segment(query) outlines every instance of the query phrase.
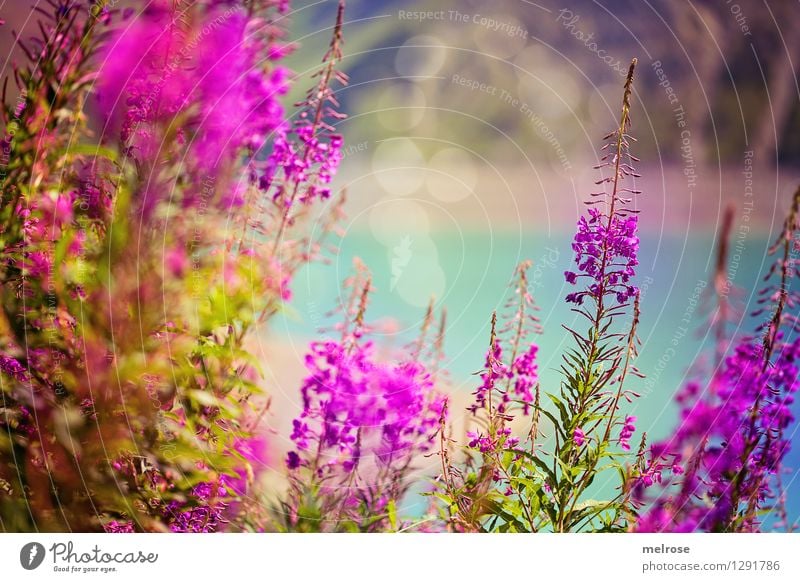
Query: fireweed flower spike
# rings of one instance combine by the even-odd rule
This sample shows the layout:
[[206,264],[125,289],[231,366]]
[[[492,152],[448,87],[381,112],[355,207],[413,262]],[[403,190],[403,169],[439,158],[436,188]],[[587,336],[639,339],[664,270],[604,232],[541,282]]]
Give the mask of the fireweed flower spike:
[[315,87],[309,90],[305,100],[297,104],[300,108],[299,118],[290,126],[286,123],[278,128],[267,166],[259,181],[260,187],[272,198],[280,217],[274,243],[276,251],[281,242],[286,229],[292,223],[297,201],[306,205],[320,198],[324,199],[330,196],[330,184],[337,171],[342,155],[341,150],[344,138],[336,132],[334,124],[347,117],[338,111],[339,105],[333,89],[335,82],[344,87],[348,82],[348,76],[337,68],[343,57],[342,50],[345,1],[340,0],[333,34],[329,48],[323,60],[323,67],[314,75],[319,79]]
[[[568,283],[582,287],[566,299],[590,328],[584,333],[567,328],[577,345],[566,355],[562,369],[565,379],[560,395],[544,392],[556,412],[542,406],[536,363],[537,345],[524,346],[526,331],[539,329],[529,313],[533,308],[525,276],[527,263],[518,268],[519,279],[509,321],[499,329],[494,315],[486,362],[471,410],[479,425],[467,433],[466,451],[473,453],[463,466],[455,466],[443,439],[440,449],[443,467],[439,497],[449,504],[445,516],[455,531],[622,531],[631,515],[626,473],[622,471],[621,495],[607,502],[584,502],[583,496],[599,471],[616,471],[635,431],[635,416],[620,416],[620,402],[636,396],[624,386],[629,375],[640,375],[633,364],[638,347],[639,293],[633,284],[639,243],[635,210],[630,207],[635,190],[622,185],[625,178],[638,176],[630,163],[637,161],[629,152],[630,101],[635,64],[633,60],[624,87],[622,110],[618,129],[607,136],[599,169],[611,168],[612,174],[597,181],[607,188],[593,196],[587,216],[580,218],[573,246],[578,270],[565,273]],[[533,411],[527,443],[512,436],[510,422],[519,408],[525,415]],[[552,451],[536,441],[543,431],[542,418],[552,422]],[[627,334],[616,329],[616,322],[633,302]]]
[[796,337],[798,294],[789,287],[793,275],[790,253],[797,235],[800,192],[798,188],[781,235],[770,251],[781,253],[765,277],[767,284],[761,294],[761,306],[754,316],[769,316],[758,329],[762,336],[740,338],[717,372],[706,380],[701,378],[691,381],[678,396],[682,421],[672,436],[652,447],[645,473],[651,478],[641,481],[639,493],[640,503],[647,503],[648,487],[662,483],[661,472],[672,464],[674,477],[665,482],[653,505],[636,524],[636,531],[758,531],[761,526],[757,518],[765,509],[775,508],[781,515],[781,492],[778,487],[782,464],[790,444],[784,433],[794,419],[791,409],[799,384],[800,337]]
[[[533,414],[533,424],[537,423],[539,381],[537,360],[538,346],[530,341],[529,335],[541,332],[527,276],[530,262],[523,262],[517,268],[511,287],[512,291],[499,321],[496,313],[492,315],[489,343],[484,369],[480,374],[481,381],[474,393],[474,401],[468,408],[474,419],[475,427],[467,431],[466,452],[470,458],[465,467],[453,465],[446,438],[441,439],[439,454],[442,460],[443,472],[439,481],[441,498],[452,501],[445,519],[457,531],[484,531],[492,522],[492,512],[485,512],[487,507],[514,506],[505,515],[518,514],[520,518],[504,522],[500,531],[537,531],[539,523],[530,489],[523,484],[527,482],[523,457],[513,452],[521,445],[521,438],[512,434],[511,424],[521,411],[523,418]],[[538,431],[534,428],[528,433],[531,447]]]
[[[343,137],[336,131],[336,125],[348,117],[340,109],[335,87],[345,87],[348,82],[348,75],[339,69],[343,59],[345,1],[339,0],[336,19],[328,49],[322,60],[322,67],[312,77],[315,81],[303,101],[295,104],[295,114],[290,118],[281,120],[272,133],[270,145],[261,149],[268,153],[265,161],[259,156],[252,157],[248,168],[248,183],[245,195],[238,198],[243,204],[235,210],[242,216],[244,234],[239,242],[249,252],[252,247],[263,248],[263,260],[271,272],[269,278],[271,286],[279,290],[282,302],[291,299],[291,280],[299,268],[312,261],[324,261],[328,237],[339,234],[338,226],[346,198],[344,191],[330,202],[325,201],[332,196],[332,183],[342,158]],[[281,301],[271,301],[260,313],[259,320],[265,321],[279,310]],[[314,220],[316,236],[295,237],[298,227]],[[315,204],[323,206],[320,212],[314,212]]]
[[[526,338],[532,333],[541,333],[539,321],[535,314],[538,309],[529,290],[527,273],[532,263],[525,261],[518,266],[512,283],[513,293],[505,304],[504,323],[498,330],[497,314],[493,314],[489,348],[486,355],[484,371],[480,375],[482,383],[474,393],[475,401],[468,409],[474,414],[485,407],[491,416],[495,410],[508,420],[513,418],[515,408],[520,408],[526,417],[529,413],[534,400],[533,389],[538,383],[537,344],[531,343],[526,346]],[[508,353],[503,352],[505,344]]]
[[369,341],[364,319],[371,286],[369,276],[352,280],[351,299],[346,305],[357,304],[356,314],[345,315],[351,320],[343,324],[341,340],[313,342],[306,358],[307,376],[302,385],[302,412],[293,422],[292,440],[295,446],[285,458],[292,486],[286,506],[286,528],[295,531],[378,531],[388,528],[394,511],[408,487],[408,475],[417,459],[433,447],[444,407],[444,398],[435,391],[430,374],[423,363],[407,356],[392,364],[377,361],[373,343]]
[[[596,182],[604,190],[593,193],[586,216],[580,218],[572,245],[577,270],[565,272],[566,282],[581,288],[566,297],[567,302],[572,303],[580,321],[588,322],[589,331],[567,328],[577,345],[566,356],[562,368],[565,378],[560,397],[550,396],[568,433],[567,444],[554,454],[559,460],[563,495],[557,499],[553,528],[557,531],[570,531],[581,526],[617,528],[610,516],[618,512],[612,501],[593,512],[578,511],[579,501],[597,472],[613,466],[613,462],[601,465],[602,458],[613,459],[610,449],[613,441],[624,451],[630,450],[629,439],[634,430],[633,417],[617,420],[620,398],[629,396],[623,386],[629,371],[637,373],[631,364],[636,351],[636,328],[638,321],[638,290],[633,283],[639,245],[636,210],[630,207],[634,197],[639,191],[623,185],[625,179],[638,177],[631,163],[638,161],[628,150],[633,139],[629,134],[632,85],[636,58],[631,63],[624,87],[619,127],[606,136],[598,169],[612,171]],[[615,320],[623,315],[632,300],[636,303],[628,336],[614,329]],[[619,439],[612,439],[611,428],[618,423],[623,424]]]
[[638,294],[638,289],[630,283],[638,262],[637,255],[639,246],[636,211],[628,207],[634,194],[639,191],[621,186],[625,176],[638,177],[631,163],[638,160],[629,153],[630,141],[634,139],[627,133],[630,123],[630,99],[634,68],[636,63],[635,58],[631,65],[625,87],[620,124],[618,129],[606,136],[601,162],[595,169],[611,168],[612,175],[603,177],[595,184],[611,186],[610,193],[605,190],[592,194],[593,200],[585,203],[589,206],[588,215],[580,218],[572,247],[578,272],[568,271],[564,275],[569,284],[587,287],[567,296],[567,301],[581,306],[587,298],[592,300],[596,306],[596,312],[601,318],[614,313],[613,309],[606,306],[610,299],[622,305]]

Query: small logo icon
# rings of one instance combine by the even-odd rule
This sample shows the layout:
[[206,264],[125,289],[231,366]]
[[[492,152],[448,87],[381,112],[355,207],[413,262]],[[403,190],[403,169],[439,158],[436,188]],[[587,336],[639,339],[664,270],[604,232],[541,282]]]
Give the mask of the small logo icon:
[[23,546],[20,552],[20,562],[23,568],[27,570],[33,570],[39,567],[42,563],[45,557],[45,549],[42,544],[35,542],[30,542]]
[[412,248],[412,240],[410,236],[406,236],[392,249],[393,257],[391,261],[391,267],[392,275],[390,287],[390,291],[394,291],[402,276],[404,270],[409,264],[413,255]]

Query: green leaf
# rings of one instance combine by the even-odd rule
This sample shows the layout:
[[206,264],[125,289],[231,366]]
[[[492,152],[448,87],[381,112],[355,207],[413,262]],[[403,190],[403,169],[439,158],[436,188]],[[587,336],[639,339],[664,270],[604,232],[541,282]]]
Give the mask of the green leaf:
[[62,152],[64,154],[68,157],[80,156],[101,157],[116,163],[118,159],[118,153],[113,149],[97,144],[72,144],[70,147]]
[[546,474],[554,485],[557,481],[556,475],[553,472],[543,460],[539,458],[527,451],[520,449],[512,449],[513,452],[526,458],[530,460]]
[[570,529],[573,527],[578,525],[584,519],[589,518],[589,521],[603,512],[613,507],[612,503],[596,500],[587,500],[576,505],[575,509],[568,517],[567,527]]
[[392,531],[397,531],[397,517],[396,504],[394,499],[390,499],[387,506],[387,512]]
[[533,407],[540,412],[548,418],[552,423],[554,427],[562,436],[564,441],[566,438],[566,434],[561,423],[548,411],[541,407]]
[[[525,525],[521,522],[511,513],[503,506],[505,505],[493,500],[486,500],[485,503],[486,508],[495,516],[503,519],[507,523],[505,524],[513,525],[521,530],[526,530]],[[495,524],[492,524],[492,530],[493,528]]]
[[546,394],[557,408],[559,412],[561,419],[563,428],[569,425],[569,420],[570,416],[565,405],[558,397],[553,394],[548,392]]

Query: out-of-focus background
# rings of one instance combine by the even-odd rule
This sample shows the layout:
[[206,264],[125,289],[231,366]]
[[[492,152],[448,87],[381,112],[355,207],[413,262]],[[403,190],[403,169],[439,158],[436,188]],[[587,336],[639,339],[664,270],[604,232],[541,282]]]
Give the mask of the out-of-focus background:
[[[617,124],[625,71],[632,57],[638,58],[632,114],[633,153],[640,158],[641,262],[637,275],[642,292],[641,354],[637,365],[647,377],[636,388],[642,396],[630,407],[651,439],[663,437],[679,420],[671,400],[707,341],[707,293],[714,266],[714,244],[726,205],[735,206],[729,277],[741,289],[741,332],[751,331],[755,323],[744,315],[753,308],[758,279],[768,264],[765,251],[778,232],[791,195],[800,180],[800,34],[800,3],[795,0],[512,0],[348,1],[344,67],[352,82],[338,94],[349,117],[338,125],[346,138],[345,157],[337,185],[349,191],[344,235],[330,264],[309,267],[295,279],[291,306],[259,340],[273,402],[269,423],[276,432],[275,470],[279,473],[291,418],[297,413],[303,353],[318,329],[332,324],[325,314],[337,304],[341,280],[352,272],[353,257],[360,257],[373,272],[376,289],[368,316],[379,325],[375,336],[388,347],[412,340],[431,297],[449,312],[445,363],[456,399],[466,403],[483,363],[491,311],[501,308],[516,263],[532,259],[531,283],[542,321],[540,367],[547,390],[557,391],[559,360],[569,339],[561,326],[579,324],[562,299],[569,292],[562,273],[571,263],[570,237],[594,183],[602,138]],[[335,14],[335,1],[294,1],[287,21],[291,36],[303,47],[289,60],[297,76],[295,98],[305,90],[328,41]],[[0,2],[7,24],[0,32],[4,49],[12,46],[11,28],[25,32],[32,2]],[[786,477],[792,516],[800,512],[800,480],[796,471]],[[787,462],[800,468],[800,442]]]

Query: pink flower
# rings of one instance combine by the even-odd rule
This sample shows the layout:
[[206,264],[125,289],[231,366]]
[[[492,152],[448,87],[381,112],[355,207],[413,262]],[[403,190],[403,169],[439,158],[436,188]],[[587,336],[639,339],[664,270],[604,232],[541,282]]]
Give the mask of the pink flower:
[[189,261],[186,255],[186,251],[182,248],[174,248],[169,250],[165,253],[164,260],[165,266],[171,275],[179,278],[184,275],[189,265]]
[[327,459],[326,472],[335,473],[338,466],[348,473],[367,455],[379,466],[401,466],[416,455],[431,449],[445,399],[435,391],[430,376],[421,364],[408,362],[391,365],[379,364],[374,361],[372,343],[350,347],[337,342],[314,342],[305,358],[309,374],[302,385],[303,412],[293,423],[292,439],[297,449],[287,457],[287,465],[293,469],[305,464],[311,452],[321,451],[321,457]]
[[635,424],[636,420],[636,416],[626,416],[623,428],[622,428],[619,439],[619,443],[622,449],[627,451],[630,450],[630,439],[636,429]]

